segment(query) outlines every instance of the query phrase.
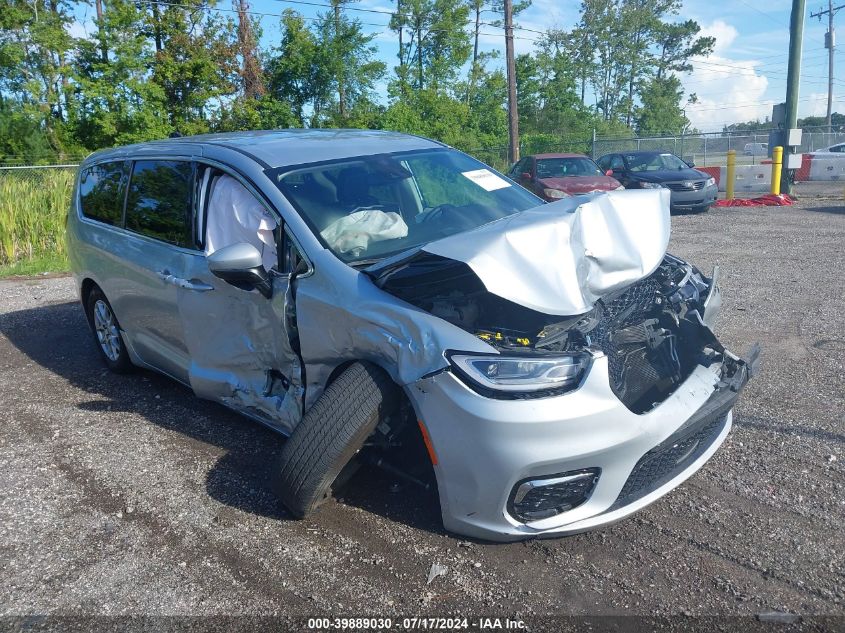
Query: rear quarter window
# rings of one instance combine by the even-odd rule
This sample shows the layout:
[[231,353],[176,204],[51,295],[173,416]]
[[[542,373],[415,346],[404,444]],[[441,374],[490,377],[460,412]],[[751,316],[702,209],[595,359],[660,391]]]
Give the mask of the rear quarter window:
[[182,247],[194,248],[191,226],[191,196],[193,173],[192,163],[185,161],[171,161],[149,160],[135,162],[128,190],[126,210],[126,228],[134,232]]
[[94,165],[83,169],[80,175],[79,186],[79,201],[82,213],[86,217],[111,225],[118,226],[122,225],[123,206],[128,166],[124,161]]

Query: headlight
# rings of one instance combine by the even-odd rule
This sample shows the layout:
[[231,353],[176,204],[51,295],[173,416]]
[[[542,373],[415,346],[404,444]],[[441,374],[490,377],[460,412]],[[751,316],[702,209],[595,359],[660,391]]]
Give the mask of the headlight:
[[625,190],[625,187],[622,185],[621,185],[614,189],[617,191],[624,190]]
[[549,198],[556,199],[560,199],[570,197],[570,195],[562,191],[554,189],[544,188],[543,191],[545,196]]
[[577,388],[590,362],[590,355],[581,354],[546,356],[528,356],[474,355],[452,354],[450,360],[458,375],[473,388],[483,395],[496,398],[531,397],[563,393]]
[[639,186],[644,189],[656,189],[663,188],[663,185],[659,183],[645,182],[641,182],[640,181]]
[[705,186],[712,186],[716,184],[716,181],[714,177],[710,177],[706,182]]

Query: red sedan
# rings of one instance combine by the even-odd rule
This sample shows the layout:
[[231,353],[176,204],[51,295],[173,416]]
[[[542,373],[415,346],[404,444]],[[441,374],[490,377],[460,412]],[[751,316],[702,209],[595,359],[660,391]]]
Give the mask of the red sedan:
[[594,161],[585,155],[570,153],[549,153],[526,156],[519,161],[507,172],[510,178],[548,202],[575,195],[604,191],[623,189],[621,183],[600,169]]

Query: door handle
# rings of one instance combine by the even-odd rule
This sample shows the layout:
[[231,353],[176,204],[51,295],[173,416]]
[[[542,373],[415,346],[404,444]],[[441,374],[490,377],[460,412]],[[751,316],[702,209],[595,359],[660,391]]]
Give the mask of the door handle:
[[214,290],[214,287],[201,281],[189,280],[178,278],[174,278],[173,283],[179,287],[189,290],[204,292]]
[[168,283],[184,289],[202,292],[213,290],[215,287],[200,281],[192,280],[188,280],[174,276],[166,270],[156,272],[156,274],[159,278],[166,283]]

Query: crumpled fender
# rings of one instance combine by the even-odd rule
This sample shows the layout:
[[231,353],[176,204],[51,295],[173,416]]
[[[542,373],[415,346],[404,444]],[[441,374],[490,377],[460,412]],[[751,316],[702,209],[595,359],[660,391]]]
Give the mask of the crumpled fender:
[[589,311],[597,299],[647,276],[658,267],[667,249],[670,233],[669,191],[664,189],[637,191],[621,191],[563,200],[510,216],[475,229],[429,243],[421,249],[427,252],[466,263],[481,280],[488,291],[533,310],[552,315],[577,315]]

